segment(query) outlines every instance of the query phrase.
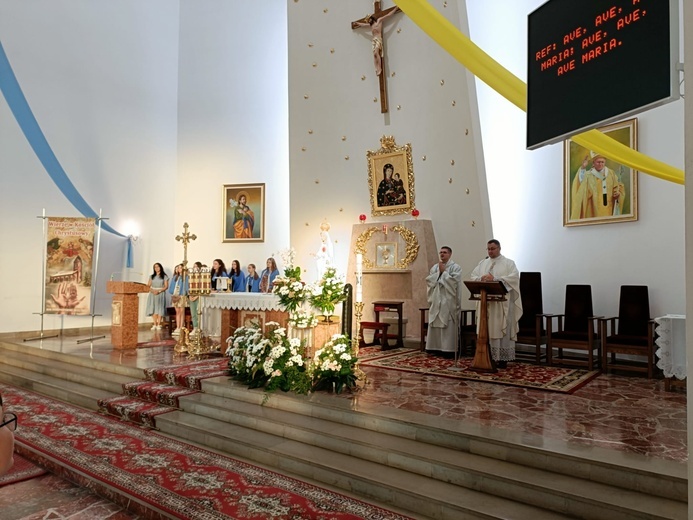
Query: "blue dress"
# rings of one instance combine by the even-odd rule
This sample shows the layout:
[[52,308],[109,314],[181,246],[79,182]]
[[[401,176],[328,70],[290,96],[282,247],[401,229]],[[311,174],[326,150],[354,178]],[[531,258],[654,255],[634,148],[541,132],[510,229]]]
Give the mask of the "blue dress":
[[246,276],[246,292],[250,292],[259,293],[260,291],[260,278],[253,278],[249,276]]
[[[151,291],[148,295],[146,309],[146,315],[151,316],[154,314],[165,316],[166,312],[166,294],[164,290],[159,294],[153,294]],[[151,289],[163,289],[168,276],[166,275],[164,279],[156,275],[151,281]]]
[[240,274],[236,275],[232,273],[230,277],[232,281],[232,292],[244,292],[246,288],[245,286],[246,278],[245,274],[241,270]]

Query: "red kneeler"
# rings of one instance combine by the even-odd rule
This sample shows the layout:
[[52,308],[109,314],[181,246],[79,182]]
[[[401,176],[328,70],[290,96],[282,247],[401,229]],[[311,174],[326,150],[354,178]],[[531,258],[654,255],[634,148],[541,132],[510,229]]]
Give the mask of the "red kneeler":
[[[370,322],[360,321],[359,340],[359,348],[376,345],[379,341],[383,350],[389,349],[389,346],[387,336],[387,331],[390,323]],[[363,332],[365,330],[375,330],[373,341],[370,343],[366,343],[364,339]]]

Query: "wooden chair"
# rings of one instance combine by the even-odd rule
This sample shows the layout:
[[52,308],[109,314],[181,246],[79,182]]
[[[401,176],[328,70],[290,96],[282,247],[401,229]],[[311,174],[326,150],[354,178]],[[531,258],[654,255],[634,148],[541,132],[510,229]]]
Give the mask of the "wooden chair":
[[[387,333],[390,323],[370,322],[360,321],[359,338],[359,348],[380,344],[383,351],[389,349],[388,338],[388,333]],[[368,343],[364,340],[363,330],[374,330],[374,336],[372,342]]]
[[[649,294],[647,286],[621,286],[618,317],[604,318],[600,320],[600,327],[602,354],[602,367],[604,371],[614,369],[642,373],[646,373],[648,378],[652,378],[654,373],[654,321],[650,319]],[[618,359],[616,354],[644,357],[645,361]],[[618,328],[615,327],[618,319]]]
[[519,328],[516,344],[530,345],[534,347],[533,351],[521,350],[516,348],[516,358],[538,364],[542,364],[542,359],[546,359],[547,354],[542,352],[542,345],[546,345],[548,341],[547,329],[551,326],[550,315],[543,313],[543,302],[541,276],[541,272],[521,272],[520,277],[520,292],[523,310],[523,314],[519,321]]
[[477,337],[476,314],[475,308],[470,310],[462,310],[461,312],[459,341],[460,341],[461,356],[467,356],[467,347],[470,347],[470,356],[474,355]]
[[428,307],[424,308],[419,308],[420,312],[420,351],[425,351],[426,342],[426,338],[428,330],[428,326],[427,313],[429,309]]
[[[565,314],[551,315],[547,321],[547,364],[576,365],[586,366],[590,370],[601,363],[601,345],[599,336],[596,330],[596,321],[600,318],[593,316],[591,285],[566,285]],[[583,351],[587,353],[587,359],[564,354],[564,349]],[[558,328],[554,331],[551,321],[557,318]],[[553,356],[553,349],[559,350],[557,358]]]

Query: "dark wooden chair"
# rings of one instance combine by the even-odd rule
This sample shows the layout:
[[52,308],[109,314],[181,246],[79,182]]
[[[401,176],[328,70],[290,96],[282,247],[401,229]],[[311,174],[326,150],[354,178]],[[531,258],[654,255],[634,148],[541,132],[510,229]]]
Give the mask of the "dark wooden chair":
[[[650,319],[649,294],[647,286],[621,286],[619,306],[619,312],[617,317],[604,318],[600,320],[600,329],[602,353],[602,367],[604,371],[612,369],[642,373],[646,373],[648,378],[652,378],[654,373],[654,321]],[[617,358],[617,354],[641,357],[645,360],[627,360],[623,358]]]
[[420,350],[425,351],[426,342],[426,338],[428,330],[428,324],[427,313],[429,309],[428,307],[424,308],[419,308],[420,312]]
[[541,272],[521,272],[520,277],[520,292],[523,310],[523,314],[518,323],[519,327],[516,344],[534,346],[533,350],[529,351],[516,348],[516,355],[517,359],[539,364],[548,357],[546,352],[542,352],[542,345],[547,345],[548,339],[547,328],[551,326],[550,315],[544,314],[543,309],[543,302],[541,276]]
[[[380,344],[383,351],[389,349],[388,338],[388,333],[389,323],[371,322],[361,321],[359,331],[359,348]],[[372,342],[368,343],[364,340],[363,330],[373,330],[374,334]]]
[[[550,366],[554,364],[565,365],[576,365],[585,366],[592,371],[601,361],[601,343],[596,327],[598,318],[593,315],[591,285],[566,285],[565,310],[564,314],[551,315],[547,327],[547,362]],[[581,351],[586,352],[587,356],[577,357],[571,353],[567,355],[563,352],[567,349],[571,351]],[[553,319],[557,320],[558,326],[555,330],[550,323]],[[553,353],[554,349],[558,351],[557,357]]]
[[461,310],[460,328],[460,332],[459,336],[461,356],[467,356],[467,347],[469,347],[471,356],[474,355],[477,337],[476,312],[475,308],[470,310]]

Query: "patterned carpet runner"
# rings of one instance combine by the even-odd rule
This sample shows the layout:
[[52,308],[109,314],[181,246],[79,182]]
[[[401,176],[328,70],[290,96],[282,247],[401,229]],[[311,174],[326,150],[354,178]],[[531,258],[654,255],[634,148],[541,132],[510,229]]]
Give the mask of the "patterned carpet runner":
[[35,465],[19,454],[15,453],[14,456],[14,464],[8,473],[0,477],[0,486],[3,486],[27,480],[45,474],[46,470]]
[[147,381],[133,381],[123,385],[123,396],[97,400],[100,411],[149,428],[156,428],[156,416],[179,409],[179,398],[199,392],[201,388],[201,380],[227,374],[228,358],[215,358],[195,362],[157,367],[144,370],[144,375]]
[[450,378],[531,388],[541,390],[565,393],[572,393],[599,375],[599,371],[593,371],[536,365],[519,362],[510,362],[507,369],[499,369],[497,373],[489,374],[475,372],[469,369],[472,358],[460,358],[455,371],[455,361],[432,355],[416,350],[400,350],[398,353],[390,354],[395,351],[384,351],[380,357],[375,353],[367,352],[368,358],[360,362],[362,367],[375,367]]
[[39,459],[51,472],[64,476],[109,498],[146,518],[167,517],[198,520],[259,519],[345,520],[360,519],[406,520],[403,516],[358,500],[255,466],[174,440],[109,417],[98,414],[21,389],[0,384],[4,403],[21,418],[21,428],[17,430],[17,448],[30,458]]

